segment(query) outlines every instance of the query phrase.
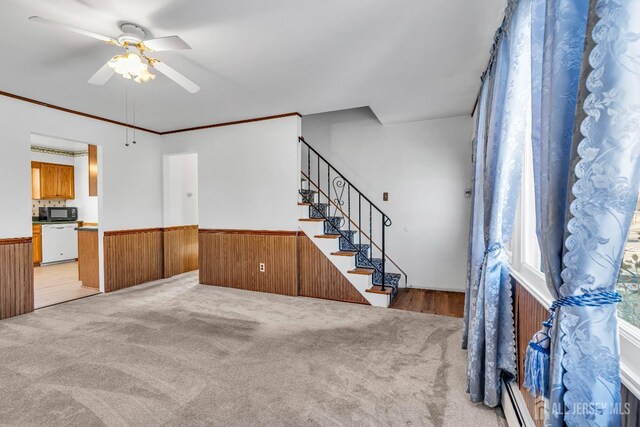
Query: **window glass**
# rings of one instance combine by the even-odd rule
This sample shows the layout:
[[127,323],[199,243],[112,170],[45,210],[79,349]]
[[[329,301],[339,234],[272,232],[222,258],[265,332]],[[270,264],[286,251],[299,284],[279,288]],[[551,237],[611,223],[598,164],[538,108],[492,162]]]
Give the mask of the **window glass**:
[[640,282],[640,207],[637,202],[635,213],[632,220],[624,252],[623,261],[619,272],[617,284],[617,290],[622,296],[623,300],[618,306],[618,314],[620,318],[630,323],[636,327],[640,328],[640,294],[639,290]]
[[[525,143],[523,163],[522,180],[521,209],[523,210],[522,215],[523,255],[523,262],[537,271],[543,272],[542,266],[540,248],[536,232],[536,219],[535,190],[533,166],[533,156],[531,142],[529,137]],[[530,124],[527,125],[530,131]]]

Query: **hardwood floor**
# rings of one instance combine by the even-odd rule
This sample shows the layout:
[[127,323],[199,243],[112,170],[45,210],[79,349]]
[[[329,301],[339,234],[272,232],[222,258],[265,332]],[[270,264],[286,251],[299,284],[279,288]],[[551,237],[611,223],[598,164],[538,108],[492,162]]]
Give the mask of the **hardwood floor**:
[[464,311],[464,304],[465,294],[461,292],[453,292],[429,290],[412,288],[410,289],[400,289],[397,295],[392,302],[391,307],[396,309],[456,317],[463,317]]
[[78,262],[65,263],[34,268],[34,285],[35,307],[36,309],[67,301],[84,297],[100,293],[97,289],[83,287],[78,278]]

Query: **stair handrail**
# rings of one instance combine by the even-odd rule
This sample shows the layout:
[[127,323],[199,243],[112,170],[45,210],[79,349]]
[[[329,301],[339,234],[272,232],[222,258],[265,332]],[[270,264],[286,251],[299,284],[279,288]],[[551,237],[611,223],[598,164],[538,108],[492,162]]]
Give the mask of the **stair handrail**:
[[[311,175],[311,169],[310,152],[312,152],[317,156],[318,172],[318,180],[320,180],[320,159],[327,165],[327,195],[322,191],[319,182],[315,184],[310,177],[301,172],[308,180],[309,184],[313,183],[318,190],[318,194],[322,194],[327,198],[328,202],[329,216],[332,203],[335,207],[337,213],[338,209],[349,221],[349,230],[352,223],[358,231],[360,241],[356,253],[361,255],[362,235],[368,238],[371,244],[369,247],[369,262],[377,271],[381,273],[381,290],[385,291],[386,274],[385,269],[385,264],[388,259],[405,277],[405,287],[407,287],[407,274],[392,260],[386,255],[385,246],[385,229],[393,224],[391,219],[374,203],[354,185],[325,158],[306,142],[303,136],[299,136],[299,142],[302,142],[307,148],[307,166],[309,175]],[[372,225],[372,213],[371,208],[375,208],[377,212],[381,215],[381,247],[376,244],[373,240]],[[350,218],[351,188],[358,194],[358,213],[359,221],[358,225]],[[370,236],[366,235],[362,228],[362,198],[369,203],[369,220]],[[333,179],[334,190],[337,186],[342,190],[336,204],[331,198],[331,189],[330,185],[331,177],[331,169],[339,176]],[[348,192],[349,214],[347,215],[338,204],[343,205],[342,199],[345,183],[348,184]],[[377,268],[373,262],[373,249],[374,245],[381,253],[381,269]],[[344,233],[339,228],[334,226],[339,234],[344,236]],[[319,209],[316,209],[322,216],[328,219]],[[336,181],[338,177],[344,181],[341,183]],[[320,203],[320,196],[318,196],[318,203]],[[354,243],[351,244],[356,247]]]
[[[342,178],[356,191],[371,205],[381,214],[386,217],[389,222],[388,227],[392,224],[391,220],[388,215],[387,215],[379,208],[354,185],[345,177],[329,162],[319,153],[312,147],[307,143],[304,137],[300,136],[298,140],[302,142],[321,159]],[[310,177],[307,178],[310,180]]]
[[[365,231],[360,228],[342,209],[339,205],[337,205],[334,201],[329,199],[330,203],[334,205],[336,209],[342,213],[354,226],[359,232],[363,233],[378,250],[382,252],[382,250],[375,241],[373,241],[372,237],[367,235]],[[406,289],[408,286],[408,275],[390,256],[385,254],[386,259],[390,261],[397,269],[399,271],[404,275],[405,287]],[[326,193],[316,184],[301,170],[302,175],[312,184],[317,188],[319,193],[322,193],[326,197],[328,197]]]

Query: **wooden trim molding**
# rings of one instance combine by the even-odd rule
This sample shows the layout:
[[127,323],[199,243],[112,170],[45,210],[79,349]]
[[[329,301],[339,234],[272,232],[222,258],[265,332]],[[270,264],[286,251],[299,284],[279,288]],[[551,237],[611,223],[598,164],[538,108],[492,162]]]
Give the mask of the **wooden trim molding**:
[[199,229],[199,233],[218,234],[234,234],[257,235],[282,236],[296,236],[301,232],[297,231],[275,230],[261,230],[239,229]]
[[105,237],[110,236],[122,235],[139,234],[147,233],[160,232],[165,231],[161,226],[157,228],[132,229],[122,230],[115,230],[105,231],[104,234]]
[[4,238],[0,239],[0,245],[11,245],[18,244],[31,243],[33,238],[29,237],[22,237],[20,238]]
[[[107,236],[121,235],[136,234],[156,232],[169,231],[183,230],[192,229],[198,229],[198,225],[188,225],[184,226],[160,227],[132,229],[114,230],[104,231],[104,235]],[[95,223],[85,223],[82,225],[91,225]]]
[[52,109],[72,114],[121,126],[123,126],[158,135],[164,135],[185,132],[207,129],[211,128],[235,125],[289,117],[295,116],[302,117],[299,112],[293,112],[281,114],[227,122],[217,123],[187,128],[172,130],[162,132],[129,124],[99,116],[63,107],[26,97],[3,91],[0,91],[0,96],[2,96]]
[[212,124],[194,127],[187,128],[168,131],[162,132],[159,134],[163,135],[207,129],[211,128],[243,124],[261,121],[283,118],[295,116],[302,117],[300,113],[296,112],[282,114],[262,117],[261,117],[242,120]]
[[163,230],[166,231],[174,231],[183,230],[198,229],[198,225],[186,225],[184,226],[178,226],[164,227]]
[[128,125],[122,122],[78,111],[55,105],[40,101],[14,94],[8,92],[0,91],[0,96],[4,96],[10,98],[30,103],[52,109],[76,115],[117,125],[130,127],[138,130],[160,135],[161,133],[153,130],[131,125]]

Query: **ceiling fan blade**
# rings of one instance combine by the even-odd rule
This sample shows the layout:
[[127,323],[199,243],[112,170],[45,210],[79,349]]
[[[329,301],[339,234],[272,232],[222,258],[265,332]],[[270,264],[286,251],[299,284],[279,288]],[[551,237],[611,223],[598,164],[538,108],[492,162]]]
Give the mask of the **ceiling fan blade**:
[[157,60],[152,64],[155,69],[163,74],[191,93],[195,93],[199,91],[200,87],[192,81],[177,71],[167,65],[163,62]]
[[45,24],[65,30],[77,33],[83,35],[105,42],[119,44],[116,40],[81,28],[66,24],[55,21],[50,20],[37,16],[31,16],[29,20],[40,23]]
[[159,38],[147,40],[144,41],[144,45],[151,50],[156,52],[163,51],[173,50],[192,49],[184,40],[182,40],[179,36],[170,36]]
[[98,85],[103,85],[115,74],[113,70],[107,62],[87,81],[91,84]]

